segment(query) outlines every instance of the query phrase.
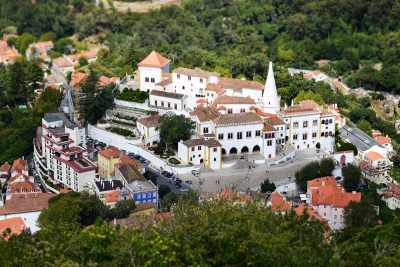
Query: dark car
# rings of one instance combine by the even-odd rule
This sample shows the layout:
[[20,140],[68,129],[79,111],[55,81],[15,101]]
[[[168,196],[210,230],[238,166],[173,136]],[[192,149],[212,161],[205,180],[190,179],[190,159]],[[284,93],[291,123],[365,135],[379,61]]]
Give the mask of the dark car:
[[177,188],[181,188],[182,187],[180,183],[175,183],[175,187]]
[[169,178],[173,176],[174,175],[166,171],[162,171],[162,173],[161,174],[165,177]]

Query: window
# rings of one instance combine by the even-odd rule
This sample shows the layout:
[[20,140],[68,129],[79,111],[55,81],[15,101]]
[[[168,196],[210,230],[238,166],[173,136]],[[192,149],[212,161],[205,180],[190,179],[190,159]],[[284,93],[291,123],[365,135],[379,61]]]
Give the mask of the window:
[[333,135],[331,130],[329,133],[329,136],[332,136]]
[[245,111],[245,109],[240,109],[240,113],[244,113]]
[[324,137],[324,133],[322,131],[321,136],[322,137]]
[[206,134],[210,131],[209,130],[208,127],[204,127],[203,129],[203,133]]
[[177,78],[180,79],[180,74],[177,74]]
[[247,131],[246,134],[246,138],[251,138],[252,134],[252,132],[251,131]]
[[303,121],[303,128],[307,128],[308,126],[308,121]]
[[297,140],[298,138],[298,134],[294,134],[293,136],[293,140]]
[[255,135],[256,136],[261,136],[261,131],[260,130],[256,130]]
[[303,133],[302,138],[302,140],[307,140],[308,134],[307,133]]
[[182,86],[182,90],[185,90],[185,86]]
[[325,122],[325,120],[322,120],[321,123],[324,124]]
[[213,148],[213,152],[217,152],[217,148]]
[[214,162],[216,162],[216,158],[214,158]]
[[237,132],[237,139],[242,139],[242,132]]
[[331,119],[329,119],[329,123],[332,123],[334,121]]
[[176,111],[177,107],[177,104],[174,104],[174,108]]
[[200,78],[200,83],[203,83],[203,78]]
[[155,83],[155,78],[151,78],[151,82],[154,83]]
[[161,101],[161,106],[164,107],[164,103],[165,102]]
[[155,106],[158,106],[158,101],[156,99],[154,103],[155,103]]
[[218,136],[218,140],[223,140],[224,138],[224,134],[219,134]]
[[145,82],[149,82],[149,77],[145,77]]
[[312,133],[312,138],[316,138],[317,137],[317,133],[313,132],[315,133]]
[[268,140],[267,142],[267,146],[272,146],[272,140]]
[[169,109],[170,107],[170,103],[168,101],[167,105]]
[[201,146],[198,146],[198,150],[201,150]]
[[207,93],[207,96],[209,96],[209,93]]
[[191,76],[189,74],[188,76],[188,80],[191,80]]
[[298,128],[298,122],[294,122],[293,125],[294,128]]
[[313,120],[313,126],[317,126],[318,122],[317,120]]
[[233,139],[233,133],[228,133],[228,140],[231,139]]
[[233,113],[232,109],[228,109],[228,114],[232,114]]

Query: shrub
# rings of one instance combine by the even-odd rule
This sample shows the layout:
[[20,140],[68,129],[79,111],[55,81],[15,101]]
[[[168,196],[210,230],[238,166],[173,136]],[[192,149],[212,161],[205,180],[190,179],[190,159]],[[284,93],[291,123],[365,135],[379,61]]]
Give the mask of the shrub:
[[175,158],[171,158],[167,161],[170,161],[168,162],[175,165],[179,165],[181,162]]

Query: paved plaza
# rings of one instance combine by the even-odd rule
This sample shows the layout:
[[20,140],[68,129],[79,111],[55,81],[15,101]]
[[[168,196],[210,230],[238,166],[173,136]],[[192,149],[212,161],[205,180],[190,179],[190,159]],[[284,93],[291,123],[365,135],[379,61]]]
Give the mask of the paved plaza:
[[[299,151],[296,153],[296,157],[291,163],[290,161],[283,165],[273,166],[267,166],[266,164],[256,165],[249,169],[249,163],[242,162],[237,164],[243,166],[242,168],[235,167],[224,169],[220,171],[209,171],[201,172],[199,177],[195,177],[191,174],[179,175],[184,180],[188,180],[193,181],[192,189],[197,189],[203,192],[215,193],[221,190],[225,187],[234,188],[238,190],[255,190],[259,189],[261,182],[268,178],[278,186],[294,182],[294,174],[299,169],[311,161],[318,160],[327,155],[322,152],[317,153],[315,149],[309,149],[307,150]],[[291,181],[287,177],[293,177]]]

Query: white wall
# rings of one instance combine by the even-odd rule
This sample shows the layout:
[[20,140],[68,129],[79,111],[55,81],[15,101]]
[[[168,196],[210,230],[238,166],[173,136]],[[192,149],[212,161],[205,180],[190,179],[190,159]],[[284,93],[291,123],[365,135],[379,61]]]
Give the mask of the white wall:
[[[159,83],[161,81],[162,77],[162,69],[158,68],[144,67],[139,67],[139,71],[140,89],[142,91],[150,91],[154,89],[155,89],[155,84]],[[148,78],[149,82],[146,82],[146,78]],[[154,80],[154,82],[151,82],[152,77]]]

